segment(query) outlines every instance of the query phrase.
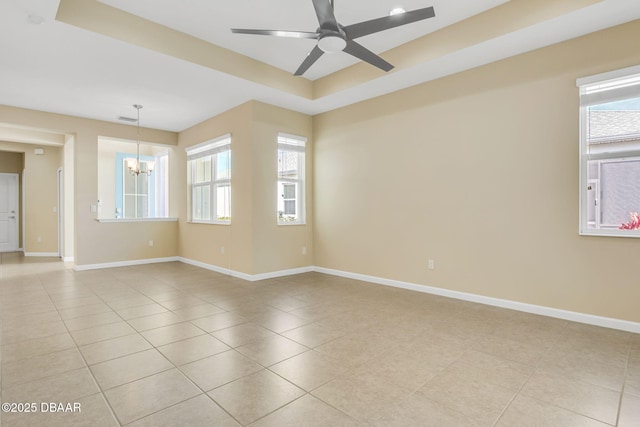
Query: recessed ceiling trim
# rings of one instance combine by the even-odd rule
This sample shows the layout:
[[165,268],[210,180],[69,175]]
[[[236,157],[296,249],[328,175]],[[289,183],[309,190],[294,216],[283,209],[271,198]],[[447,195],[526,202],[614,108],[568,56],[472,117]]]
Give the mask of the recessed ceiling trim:
[[280,69],[197,38],[93,0],[61,0],[55,20],[158,52],[215,70],[305,98],[311,98],[313,93],[312,82],[306,79],[297,78]]

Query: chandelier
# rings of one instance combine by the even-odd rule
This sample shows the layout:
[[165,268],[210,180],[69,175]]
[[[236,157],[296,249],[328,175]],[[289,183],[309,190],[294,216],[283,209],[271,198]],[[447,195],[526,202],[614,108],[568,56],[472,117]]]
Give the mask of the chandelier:
[[136,158],[126,158],[126,164],[131,174],[137,176],[142,173],[147,175],[147,176],[151,175],[154,165],[154,161],[140,161],[140,110],[144,107],[138,104],[134,104],[133,107],[137,109],[137,129],[136,133],[137,139],[137,154]]

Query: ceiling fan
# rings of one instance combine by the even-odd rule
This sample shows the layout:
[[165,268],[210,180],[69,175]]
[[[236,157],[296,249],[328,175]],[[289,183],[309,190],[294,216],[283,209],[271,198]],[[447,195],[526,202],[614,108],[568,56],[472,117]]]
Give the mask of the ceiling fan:
[[256,35],[264,35],[281,37],[315,39],[317,40],[317,44],[293,75],[299,76],[303,74],[325,53],[331,53],[343,51],[387,72],[394,66],[353,40],[364,36],[429,18],[435,17],[433,6],[408,12],[404,12],[345,26],[338,23],[334,13],[334,0],[312,0],[320,26],[315,32],[279,30],[241,29],[230,29],[234,33]]

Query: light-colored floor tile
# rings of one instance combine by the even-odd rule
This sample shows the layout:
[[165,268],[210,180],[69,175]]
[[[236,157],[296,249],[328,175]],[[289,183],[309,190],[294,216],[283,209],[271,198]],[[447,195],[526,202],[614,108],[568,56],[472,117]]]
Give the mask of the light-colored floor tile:
[[211,391],[207,394],[242,424],[248,424],[264,416],[303,395],[304,391],[269,371],[264,370],[242,378]]
[[164,354],[169,360],[177,366],[183,365],[189,363],[217,354],[230,350],[230,347],[210,335],[206,334],[158,347],[158,350]]
[[86,329],[93,327],[122,321],[123,319],[114,312],[104,312],[102,313],[89,315],[66,320],[64,322],[67,327],[69,331],[75,331],[79,330]]
[[143,418],[133,423],[127,425],[127,427],[170,427],[174,426],[207,427],[211,426],[222,427],[239,427],[239,424],[206,395],[200,395]]
[[79,348],[85,359],[87,364],[91,365],[142,351],[153,348],[143,337],[138,334],[132,334],[124,336],[79,347]]
[[211,333],[212,335],[231,347],[236,347],[256,341],[275,336],[276,334],[266,329],[252,323],[247,323],[216,331]]
[[195,383],[201,388],[206,391],[230,382],[263,369],[260,365],[239,353],[234,350],[224,352],[181,366],[181,370]]
[[271,366],[269,369],[301,388],[305,390],[310,391],[322,385],[344,373],[348,369],[338,360],[317,352],[310,350]]
[[101,302],[102,303],[91,305],[58,310],[60,317],[64,320],[73,319],[73,318],[91,315],[103,313],[112,311],[110,307],[105,304]]
[[256,341],[250,343],[236,348],[237,351],[254,360],[264,366],[269,366],[304,352],[308,350],[308,348],[286,338],[279,336],[273,336],[262,340]]
[[140,332],[161,327],[183,322],[184,320],[177,315],[171,312],[166,312],[148,316],[132,319],[128,321],[131,326]]
[[216,331],[243,324],[248,322],[248,320],[236,313],[229,312],[226,312],[192,320],[192,323],[210,333]]
[[465,353],[442,372],[446,373],[450,372],[459,376],[466,376],[474,381],[501,387],[516,392],[524,385],[534,368],[530,366],[499,358],[499,357],[472,350]]
[[635,427],[640,426],[640,396],[636,396],[628,394],[624,394],[620,411],[619,425],[617,426],[621,427]]
[[80,368],[25,383],[18,384],[12,387],[3,387],[3,402],[37,402],[38,404],[42,402],[73,402],[82,397],[100,392],[87,368]]
[[194,306],[174,310],[172,311],[178,315],[185,320],[192,320],[217,314],[226,312],[224,310],[214,305],[206,303],[202,304]]
[[2,364],[14,362],[32,357],[59,351],[75,347],[75,343],[67,332],[62,334],[56,335],[24,341],[13,344],[9,344],[0,346],[1,357],[0,357]]
[[595,360],[580,352],[570,354],[565,354],[559,355],[550,353],[542,359],[538,367],[538,371],[550,376],[560,376],[612,389],[612,390],[621,391],[625,380],[625,365],[619,366],[601,361]]
[[330,426],[335,427],[354,427],[363,426],[363,424],[314,397],[310,395],[305,395],[252,424],[251,427],[270,427],[293,426],[318,427]]
[[147,304],[138,306],[123,308],[115,311],[125,320],[129,320],[141,317],[167,312],[168,310],[164,307],[156,303],[151,304]]
[[440,403],[457,412],[461,413],[467,417],[477,421],[480,425],[492,425],[511,401],[516,392],[498,386],[476,381],[472,376],[456,371],[448,371],[437,375],[424,386],[416,392],[423,396]]
[[144,337],[156,347],[182,340],[196,336],[205,334],[204,331],[188,322],[183,322],[145,331],[141,333]]
[[80,346],[106,340],[132,334],[136,332],[134,329],[125,322],[119,322],[110,324],[104,325],[72,332],[71,334],[78,346]]
[[[119,425],[102,394],[93,394],[93,395],[76,399],[71,403],[71,411],[67,412],[51,412],[49,405],[46,412],[39,411],[33,414],[3,414],[6,415],[14,415],[9,417],[3,417],[3,424],[7,427],[47,426],[48,427],[118,427]],[[80,410],[73,410],[77,407]]]
[[1,341],[2,345],[11,344],[29,340],[48,337],[54,335],[58,335],[66,333],[67,329],[62,321],[56,321],[52,322],[48,322],[40,323],[23,328],[14,328],[9,330],[5,330],[2,332]]
[[168,300],[160,302],[160,304],[170,310],[175,311],[181,309],[198,306],[199,305],[206,304],[206,302],[198,298],[185,296],[180,298]]
[[279,333],[300,327],[301,326],[310,323],[310,321],[289,313],[281,312],[274,313],[258,316],[252,320],[253,321],[274,332]]
[[160,353],[155,349],[150,349],[144,351],[93,365],[90,368],[96,380],[103,390],[105,390],[152,375],[159,372],[168,370],[173,368],[173,365]]
[[[0,353],[3,401],[66,401],[82,403],[82,414],[0,414],[2,426],[117,426],[135,422],[139,425],[237,425],[251,422],[258,426],[272,425],[479,426],[561,426],[613,424],[636,427],[640,402],[640,335],[393,288],[316,273],[249,282],[177,262],[78,272],[56,260],[29,259],[0,253]],[[225,408],[213,401],[213,394]]]
[[315,350],[332,357],[343,361],[343,363],[352,366],[356,366],[378,357],[385,349],[377,343],[357,335],[350,334],[316,347]]
[[349,377],[335,379],[313,391],[312,395],[358,420],[365,423],[373,423],[393,407],[411,394],[408,389],[370,378],[366,379]]
[[556,406],[539,401],[525,396],[519,395],[514,400],[499,420],[496,426],[505,427],[517,426],[528,427],[552,427],[556,426],[569,427],[605,427],[609,424],[602,423],[591,418],[586,417]]
[[106,303],[114,310],[120,310],[128,308],[133,307],[151,304],[156,303],[151,299],[142,295],[136,295],[138,296],[119,299],[110,300]]
[[412,390],[413,391],[421,387],[436,375],[443,370],[440,366],[431,363],[414,354],[407,354],[393,353],[379,358],[376,358],[349,370],[348,376],[366,379],[371,378]]
[[595,419],[610,424],[615,424],[620,393],[606,388],[557,376],[551,376],[536,372],[528,381],[522,390],[521,394]]
[[535,366],[548,351],[550,347],[546,347],[524,342],[511,340],[506,338],[501,338],[494,335],[490,335],[474,343],[473,349],[505,359],[524,364]]
[[121,424],[129,423],[201,394],[200,390],[196,387],[176,369],[173,369],[105,391],[105,395]]
[[2,368],[2,384],[3,388],[11,385],[28,382],[84,367],[85,363],[76,347],[66,350],[33,357],[29,359],[21,360],[3,365]]
[[468,417],[448,407],[443,404],[429,399],[419,394],[414,394],[387,410],[384,415],[372,424],[377,427],[402,427],[413,426],[436,427],[446,426],[447,427],[479,427],[484,426],[476,420]]
[[282,335],[299,343],[311,348],[315,347],[341,337],[346,334],[343,332],[334,330],[318,323],[314,323],[306,325],[281,333]]

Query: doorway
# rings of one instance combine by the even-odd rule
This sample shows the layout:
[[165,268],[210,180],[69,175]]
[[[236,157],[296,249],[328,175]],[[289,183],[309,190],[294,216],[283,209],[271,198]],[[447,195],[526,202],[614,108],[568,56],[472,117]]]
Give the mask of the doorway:
[[13,252],[18,250],[18,222],[19,214],[18,210],[19,202],[19,183],[18,174],[0,173],[0,252]]

